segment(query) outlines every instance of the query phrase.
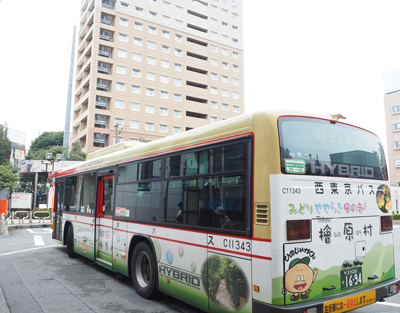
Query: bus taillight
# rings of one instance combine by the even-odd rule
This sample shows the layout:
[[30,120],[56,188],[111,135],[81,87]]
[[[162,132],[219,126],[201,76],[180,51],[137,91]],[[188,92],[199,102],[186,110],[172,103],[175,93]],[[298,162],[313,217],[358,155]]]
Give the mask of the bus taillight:
[[295,240],[299,240],[310,239],[311,235],[311,221],[309,220],[288,220],[287,223],[287,239],[288,241]]
[[384,215],[386,216],[381,216],[381,232],[388,232],[393,230],[393,228],[392,215]]

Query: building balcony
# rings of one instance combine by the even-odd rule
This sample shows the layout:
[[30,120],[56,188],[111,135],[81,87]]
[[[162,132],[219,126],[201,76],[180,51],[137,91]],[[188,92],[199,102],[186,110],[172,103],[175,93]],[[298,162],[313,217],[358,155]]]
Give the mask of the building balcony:
[[114,10],[115,6],[115,1],[105,0],[103,0],[102,3],[102,7],[110,10]]
[[95,101],[96,108],[102,109],[106,108],[104,109],[108,110],[109,102],[109,98],[102,97],[100,96],[96,96],[96,103]]
[[96,143],[105,144],[107,140],[107,135],[97,134],[99,133],[94,133],[94,138],[93,142]]

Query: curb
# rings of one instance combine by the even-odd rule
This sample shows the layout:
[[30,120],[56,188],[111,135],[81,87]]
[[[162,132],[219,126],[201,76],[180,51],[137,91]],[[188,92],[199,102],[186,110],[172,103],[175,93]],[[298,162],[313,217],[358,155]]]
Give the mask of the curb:
[[12,230],[22,229],[31,228],[46,228],[51,227],[51,223],[28,223],[26,224],[8,224],[4,226],[3,230],[3,234],[1,235],[0,236],[9,236],[9,231]]

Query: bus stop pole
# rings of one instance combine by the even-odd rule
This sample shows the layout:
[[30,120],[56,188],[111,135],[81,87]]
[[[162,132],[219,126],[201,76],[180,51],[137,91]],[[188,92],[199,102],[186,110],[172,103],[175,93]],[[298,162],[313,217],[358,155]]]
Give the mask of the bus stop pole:
[[4,213],[1,213],[0,218],[0,235],[3,235],[4,233]]
[[37,190],[38,176],[38,172],[35,172],[35,182],[34,187],[35,185],[34,190],[34,204],[32,209],[34,210],[35,209],[37,205],[36,206],[37,202]]

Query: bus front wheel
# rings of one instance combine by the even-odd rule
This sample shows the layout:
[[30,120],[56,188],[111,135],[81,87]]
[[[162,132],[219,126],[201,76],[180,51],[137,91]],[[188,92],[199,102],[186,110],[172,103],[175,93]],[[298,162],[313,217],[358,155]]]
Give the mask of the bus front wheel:
[[142,297],[147,299],[154,298],[158,293],[156,285],[156,278],[157,272],[155,259],[152,251],[148,244],[141,242],[136,245],[134,249],[131,260],[131,274],[134,287],[137,293]]
[[76,257],[76,255],[74,251],[74,240],[73,227],[71,226],[68,227],[67,238],[67,253],[70,258],[72,258]]

